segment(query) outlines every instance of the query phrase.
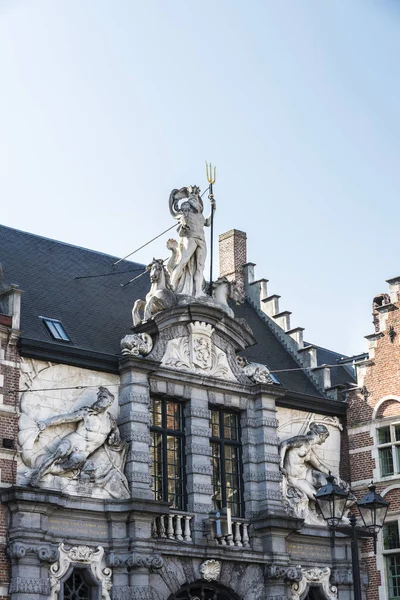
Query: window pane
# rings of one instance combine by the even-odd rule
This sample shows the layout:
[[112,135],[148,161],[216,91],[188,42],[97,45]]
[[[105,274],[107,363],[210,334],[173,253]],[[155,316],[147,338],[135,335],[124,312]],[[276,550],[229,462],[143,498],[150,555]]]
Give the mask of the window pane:
[[212,433],[212,437],[218,438],[220,437],[219,428],[219,411],[217,411],[213,410],[212,412],[211,410],[211,421]]
[[226,498],[227,506],[231,508],[232,516],[240,516],[241,509],[240,502],[240,479],[239,458],[238,447],[225,445],[225,470],[226,492]]
[[153,426],[162,427],[162,405],[161,400],[155,399],[153,398],[151,401],[151,417],[152,417],[151,421]]
[[154,499],[159,501],[163,501],[163,483],[162,460],[162,434],[158,433],[152,432],[152,464],[151,468],[152,480],[152,487],[154,495]]
[[224,438],[228,440],[238,440],[238,415],[234,413],[224,413]]
[[174,402],[166,402],[166,411],[167,429],[179,431],[181,430],[181,404]]
[[400,425],[396,425],[395,428],[395,441],[400,441]]
[[392,452],[392,448],[390,447],[388,448],[380,449],[379,452],[380,461],[381,469],[381,476],[385,476],[394,474],[393,457]]
[[212,480],[214,492],[213,495],[213,504],[215,510],[220,510],[222,507],[222,500],[221,477],[220,450],[220,447],[218,443],[211,443],[212,453],[212,461],[213,471]]
[[398,522],[396,521],[394,522],[390,522],[385,524],[383,528],[383,537],[384,549],[386,550],[400,548],[400,543],[398,526]]
[[64,329],[61,323],[57,322],[54,322],[54,326],[57,332],[58,337],[63,340],[65,341],[69,341],[69,338]]
[[181,403],[159,398],[151,398],[151,407],[152,463],[152,487],[155,500],[170,502],[173,508],[184,509],[185,491],[184,464],[183,451],[184,445],[182,407]]
[[385,427],[378,429],[378,443],[381,444],[390,443],[391,440],[390,435],[390,427]]
[[167,475],[168,497],[168,501],[172,503],[172,508],[183,509],[183,489],[182,482],[183,478],[181,445],[182,441],[181,439],[173,436],[167,436]]
[[388,579],[389,589],[389,596],[391,599],[400,597],[400,553],[395,555],[389,556],[386,558],[387,564]]

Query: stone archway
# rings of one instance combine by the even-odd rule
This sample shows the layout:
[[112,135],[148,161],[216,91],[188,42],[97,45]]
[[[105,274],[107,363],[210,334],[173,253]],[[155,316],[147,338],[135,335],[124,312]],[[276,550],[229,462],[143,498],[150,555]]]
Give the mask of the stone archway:
[[183,586],[174,594],[170,595],[169,600],[241,600],[241,598],[234,592],[230,589],[214,582],[210,582],[202,580],[197,581]]

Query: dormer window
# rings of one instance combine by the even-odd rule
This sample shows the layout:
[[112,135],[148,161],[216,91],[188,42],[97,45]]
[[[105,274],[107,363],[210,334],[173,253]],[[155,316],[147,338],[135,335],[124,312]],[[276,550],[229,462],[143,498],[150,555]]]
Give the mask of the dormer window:
[[56,319],[45,317],[40,317],[47,329],[53,339],[60,341],[69,342],[71,341],[68,335],[65,330],[63,325],[61,321]]

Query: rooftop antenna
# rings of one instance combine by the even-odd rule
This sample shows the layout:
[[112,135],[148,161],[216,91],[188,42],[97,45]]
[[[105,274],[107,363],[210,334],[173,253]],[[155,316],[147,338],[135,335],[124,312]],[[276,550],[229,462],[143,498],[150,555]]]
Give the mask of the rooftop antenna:
[[213,227],[215,207],[215,201],[213,193],[213,185],[216,181],[216,167],[211,164],[206,162],[206,172],[207,180],[209,184],[209,198],[211,206],[210,225],[210,274],[209,295],[212,296],[213,272],[213,238],[214,240],[213,231]]

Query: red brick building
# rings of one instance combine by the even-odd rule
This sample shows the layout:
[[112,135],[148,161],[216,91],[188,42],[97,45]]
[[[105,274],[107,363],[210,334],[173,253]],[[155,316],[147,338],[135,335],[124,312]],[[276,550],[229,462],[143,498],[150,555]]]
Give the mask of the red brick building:
[[400,277],[388,280],[389,288],[388,293],[378,294],[373,301],[373,317],[374,333],[366,336],[369,344],[369,353],[367,358],[357,363],[357,372],[358,390],[349,394],[347,417],[351,476],[352,486],[357,496],[361,496],[372,479],[377,485],[377,490],[390,504],[385,526],[379,537],[376,557],[373,552],[372,543],[364,543],[361,555],[368,572],[367,600],[392,600],[400,596],[400,537],[399,533],[400,511],[400,310]]

